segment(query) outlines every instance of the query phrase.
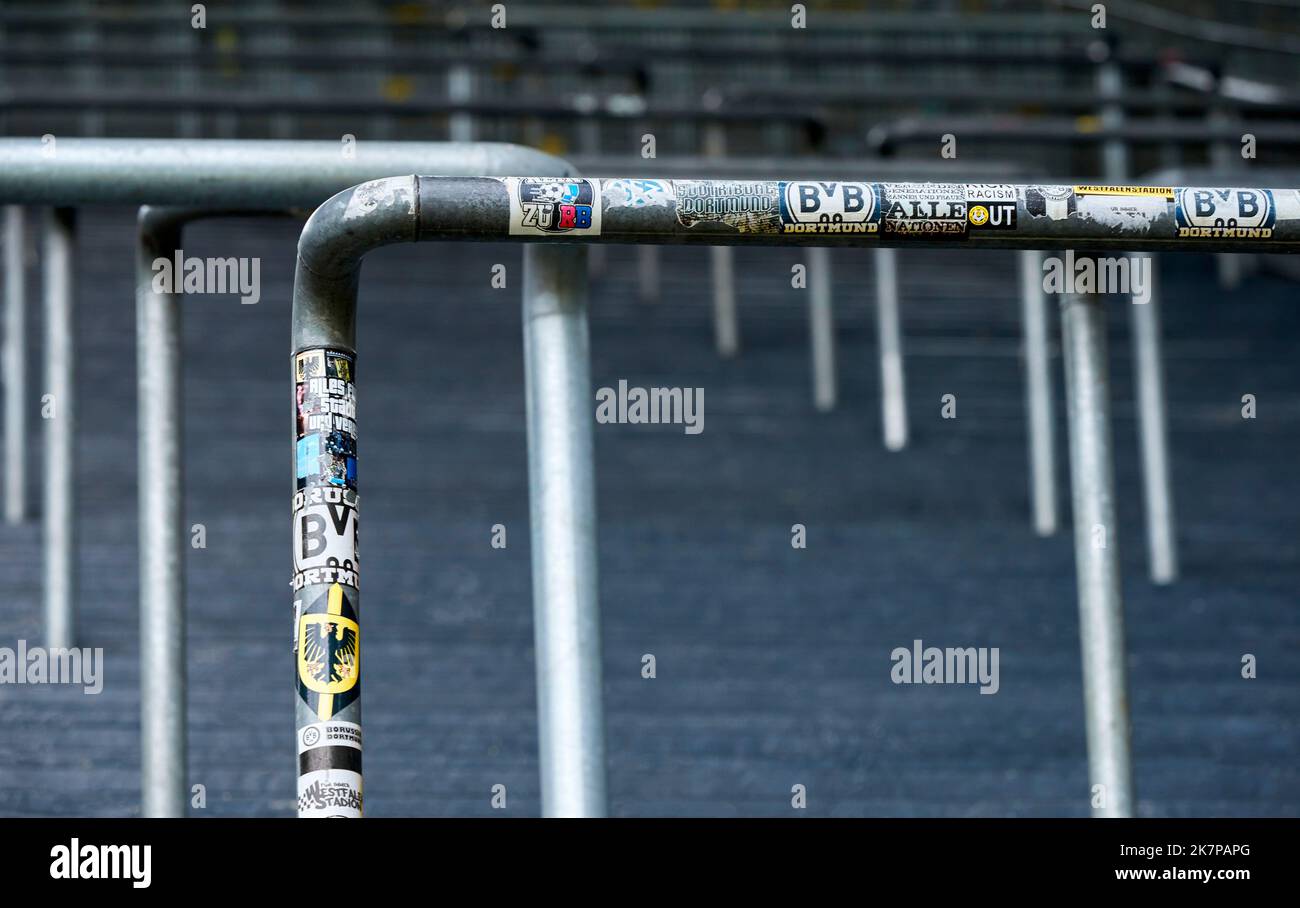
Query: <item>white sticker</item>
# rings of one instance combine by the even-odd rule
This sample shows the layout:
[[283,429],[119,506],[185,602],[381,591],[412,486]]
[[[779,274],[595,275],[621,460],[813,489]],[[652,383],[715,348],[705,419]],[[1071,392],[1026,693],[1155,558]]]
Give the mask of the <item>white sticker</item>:
[[1271,238],[1275,219],[1272,192],[1261,188],[1180,188],[1177,196],[1176,219],[1179,237],[1194,238]]
[[582,179],[554,178],[504,178],[509,198],[510,210],[509,235],[557,236],[567,234],[588,235],[599,235],[601,231],[601,203],[598,190],[594,181]]
[[294,568],[293,589],[298,590],[309,584],[341,583],[359,589],[359,526],[356,493],[346,489],[316,488],[295,494],[293,521],[293,554]]
[[616,179],[602,181],[602,195],[608,207],[641,207],[666,204],[675,200],[670,181],[647,179]]
[[361,774],[350,770],[331,769],[310,771],[298,778],[298,816],[305,818],[358,818],[362,816],[363,795]]
[[849,233],[872,234],[879,232],[879,208],[874,184],[862,182],[824,181],[792,181],[782,183],[781,210],[782,233]]
[[345,746],[360,750],[362,746],[361,725],[352,722],[331,721],[310,724],[298,730],[298,754],[318,747]]

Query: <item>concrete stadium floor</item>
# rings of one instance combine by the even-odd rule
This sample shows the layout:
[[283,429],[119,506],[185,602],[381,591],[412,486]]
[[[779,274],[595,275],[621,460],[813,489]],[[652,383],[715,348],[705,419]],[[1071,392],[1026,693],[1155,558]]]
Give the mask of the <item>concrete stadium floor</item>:
[[[912,447],[898,455],[881,448],[869,253],[835,252],[841,406],[824,415],[811,407],[805,294],[788,286],[797,250],[739,250],[743,356],[724,363],[712,351],[704,251],[665,249],[663,301],[636,302],[634,250],[617,247],[592,291],[593,384],[704,387],[705,432],[690,437],[674,426],[598,425],[596,439],[610,807],[615,815],[1086,815],[1088,799],[1061,376],[1055,367],[1063,532],[1043,541],[1030,530],[1014,254],[906,250],[901,258]],[[359,472],[363,511],[367,815],[536,815],[539,810],[517,246],[426,246],[383,249],[366,262],[361,296]],[[1300,325],[1296,285],[1262,273],[1219,295],[1208,256],[1164,257],[1167,375],[1183,578],[1164,590],[1147,583],[1126,312],[1115,299],[1111,327],[1117,479],[1139,813],[1150,816],[1300,815],[1300,473]],[[262,301],[250,307],[227,295],[185,301],[187,522],[206,525],[207,549],[188,551],[191,782],[206,786],[206,815],[291,815],[295,792],[290,636],[288,307],[296,229],[286,221],[199,223],[187,233],[187,255],[262,256]],[[0,685],[0,815],[137,815],[139,735],[133,212],[115,209],[84,212],[78,266],[82,644],[105,648],[105,689]],[[1000,692],[982,697],[973,686],[891,684],[890,650],[919,638],[930,645],[999,647]],[[41,642],[39,522],[0,529],[9,593],[0,614],[0,646]],[[31,451],[33,501],[39,504],[40,436]],[[490,290],[492,264],[506,263],[509,289]],[[790,547],[791,524],[807,525],[808,549]],[[1240,397],[1257,395],[1258,419],[1242,420]],[[790,808],[792,785],[807,786],[807,811]],[[1258,679],[1241,678],[1242,654],[1258,657]],[[957,395],[958,418],[940,418],[942,395]],[[490,547],[494,523],[507,526],[507,549]],[[496,783],[507,785],[507,809],[489,807]],[[657,679],[640,677],[645,653],[657,657]],[[41,384],[33,373],[33,428]]]

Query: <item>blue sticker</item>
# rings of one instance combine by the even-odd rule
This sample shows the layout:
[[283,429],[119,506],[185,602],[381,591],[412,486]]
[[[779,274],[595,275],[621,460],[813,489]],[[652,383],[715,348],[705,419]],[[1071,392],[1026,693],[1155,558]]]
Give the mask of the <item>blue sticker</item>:
[[296,476],[301,479],[317,474],[320,454],[320,441],[318,435],[313,434],[298,440],[296,448],[297,460]]

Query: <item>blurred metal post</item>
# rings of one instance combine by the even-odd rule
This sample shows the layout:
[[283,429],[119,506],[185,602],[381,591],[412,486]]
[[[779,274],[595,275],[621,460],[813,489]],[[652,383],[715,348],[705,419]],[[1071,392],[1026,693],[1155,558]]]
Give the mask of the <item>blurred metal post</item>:
[[[734,259],[732,247],[727,246],[712,246],[710,250],[714,328],[716,349],[721,356],[729,358],[739,354],[739,329],[734,276]],[[704,156],[722,159],[726,153],[726,133],[721,123],[713,122],[706,125],[704,140]]]
[[[1207,125],[1214,129],[1228,129],[1235,126],[1244,134],[1236,109],[1223,99],[1223,80],[1221,74],[1216,73],[1215,91],[1206,118]],[[1240,285],[1245,269],[1245,253],[1224,253],[1214,256],[1220,289],[1235,290]],[[1208,146],[1207,153],[1210,166],[1216,170],[1229,171],[1245,167],[1245,162],[1240,156],[1240,146],[1228,141],[1211,141]]]
[[1140,448],[1141,453],[1150,577],[1156,584],[1172,583],[1178,576],[1178,558],[1170,460],[1168,450],[1168,431],[1158,298],[1159,282],[1157,271],[1158,257],[1140,252],[1131,256],[1131,262],[1147,262],[1151,292],[1150,300],[1144,304],[1133,301],[1130,306]]
[[[1112,51],[1106,59],[1099,64],[1097,71],[1097,92],[1107,101],[1101,106],[1100,117],[1103,128],[1118,129],[1124,125],[1125,115],[1122,99],[1124,88],[1122,67]],[[1112,137],[1105,140],[1102,147],[1102,168],[1107,180],[1118,183],[1126,180],[1129,169],[1128,148],[1124,138]]]
[[[449,67],[446,74],[448,98],[455,104],[469,104],[473,96],[473,73],[468,65],[458,64]],[[449,131],[450,140],[454,142],[473,142],[475,132],[472,114],[457,111],[450,116]]]
[[638,268],[639,299],[644,303],[657,303],[660,298],[660,247],[653,245],[638,245],[636,249]]
[[[1140,440],[1145,512],[1151,579],[1160,584],[1172,582],[1176,577],[1177,561],[1168,447],[1159,329],[1158,297],[1154,292],[1146,304],[1131,304],[1138,429]],[[1124,184],[1129,178],[1129,156],[1123,139],[1107,140],[1103,148],[1104,179],[1113,184]],[[1122,70],[1113,57],[1099,67],[1099,91],[1108,98],[1117,98],[1123,91]],[[1117,103],[1103,108],[1103,125],[1121,126],[1124,118],[1123,108]],[[1144,258],[1136,254],[1129,253],[1130,273]],[[1148,257],[1144,260],[1154,269],[1154,259]]]
[[171,216],[166,209],[140,208],[136,271],[140,565],[142,812],[145,817],[184,817],[186,810],[186,640],[183,523],[183,442],[180,302],[178,293],[154,291],[153,261],[160,258],[171,261],[180,245],[181,218]]
[[833,410],[836,404],[837,392],[833,298],[833,274],[829,247],[809,247],[808,252],[809,259],[808,274],[810,295],[809,317],[814,406],[820,411],[827,412]]
[[45,418],[44,535],[44,615],[45,637],[49,648],[72,647],[76,636],[76,569],[75,442],[76,437],[74,305],[75,285],[73,261],[75,238],[75,211],[70,208],[53,208],[45,212],[44,302],[46,349],[45,387],[42,403]]
[[877,323],[880,363],[882,415],[885,448],[891,451],[899,451],[906,447],[908,439],[908,428],[897,278],[897,250],[892,248],[878,248],[874,250],[877,296]]
[[1067,396],[1075,546],[1090,782],[1094,816],[1131,816],[1133,807],[1125,653],[1115,510],[1104,302],[1097,295],[1063,294],[1061,302],[1062,332]]
[[10,524],[20,524],[27,517],[27,420],[29,404],[27,396],[26,287],[26,251],[23,207],[18,205],[6,205],[5,209],[4,240],[5,294],[3,364],[4,397],[5,519]]
[[1041,536],[1053,535],[1057,528],[1057,495],[1055,481],[1055,452],[1052,386],[1050,368],[1047,298],[1043,288],[1043,253],[1033,250],[1023,250],[1018,253],[1021,267],[1021,289],[1023,350],[1026,385],[1026,405],[1029,441],[1030,493],[1035,531]]
[[543,806],[544,816],[597,817],[606,814],[605,771],[596,557],[597,550],[593,444],[594,412],[590,386],[585,248],[578,246],[535,246],[526,246],[523,308],[535,636]]

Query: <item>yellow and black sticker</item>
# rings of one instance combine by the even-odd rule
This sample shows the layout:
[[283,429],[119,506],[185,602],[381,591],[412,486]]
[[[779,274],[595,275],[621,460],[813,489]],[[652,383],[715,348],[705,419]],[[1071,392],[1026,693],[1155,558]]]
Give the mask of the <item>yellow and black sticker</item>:
[[1157,197],[1173,200],[1175,191],[1173,187],[1143,187],[1121,186],[1091,185],[1074,186],[1075,193],[1081,195],[1107,195]]
[[328,720],[359,697],[359,625],[354,607],[343,587],[336,582],[300,615],[298,631],[298,694],[322,721]]

